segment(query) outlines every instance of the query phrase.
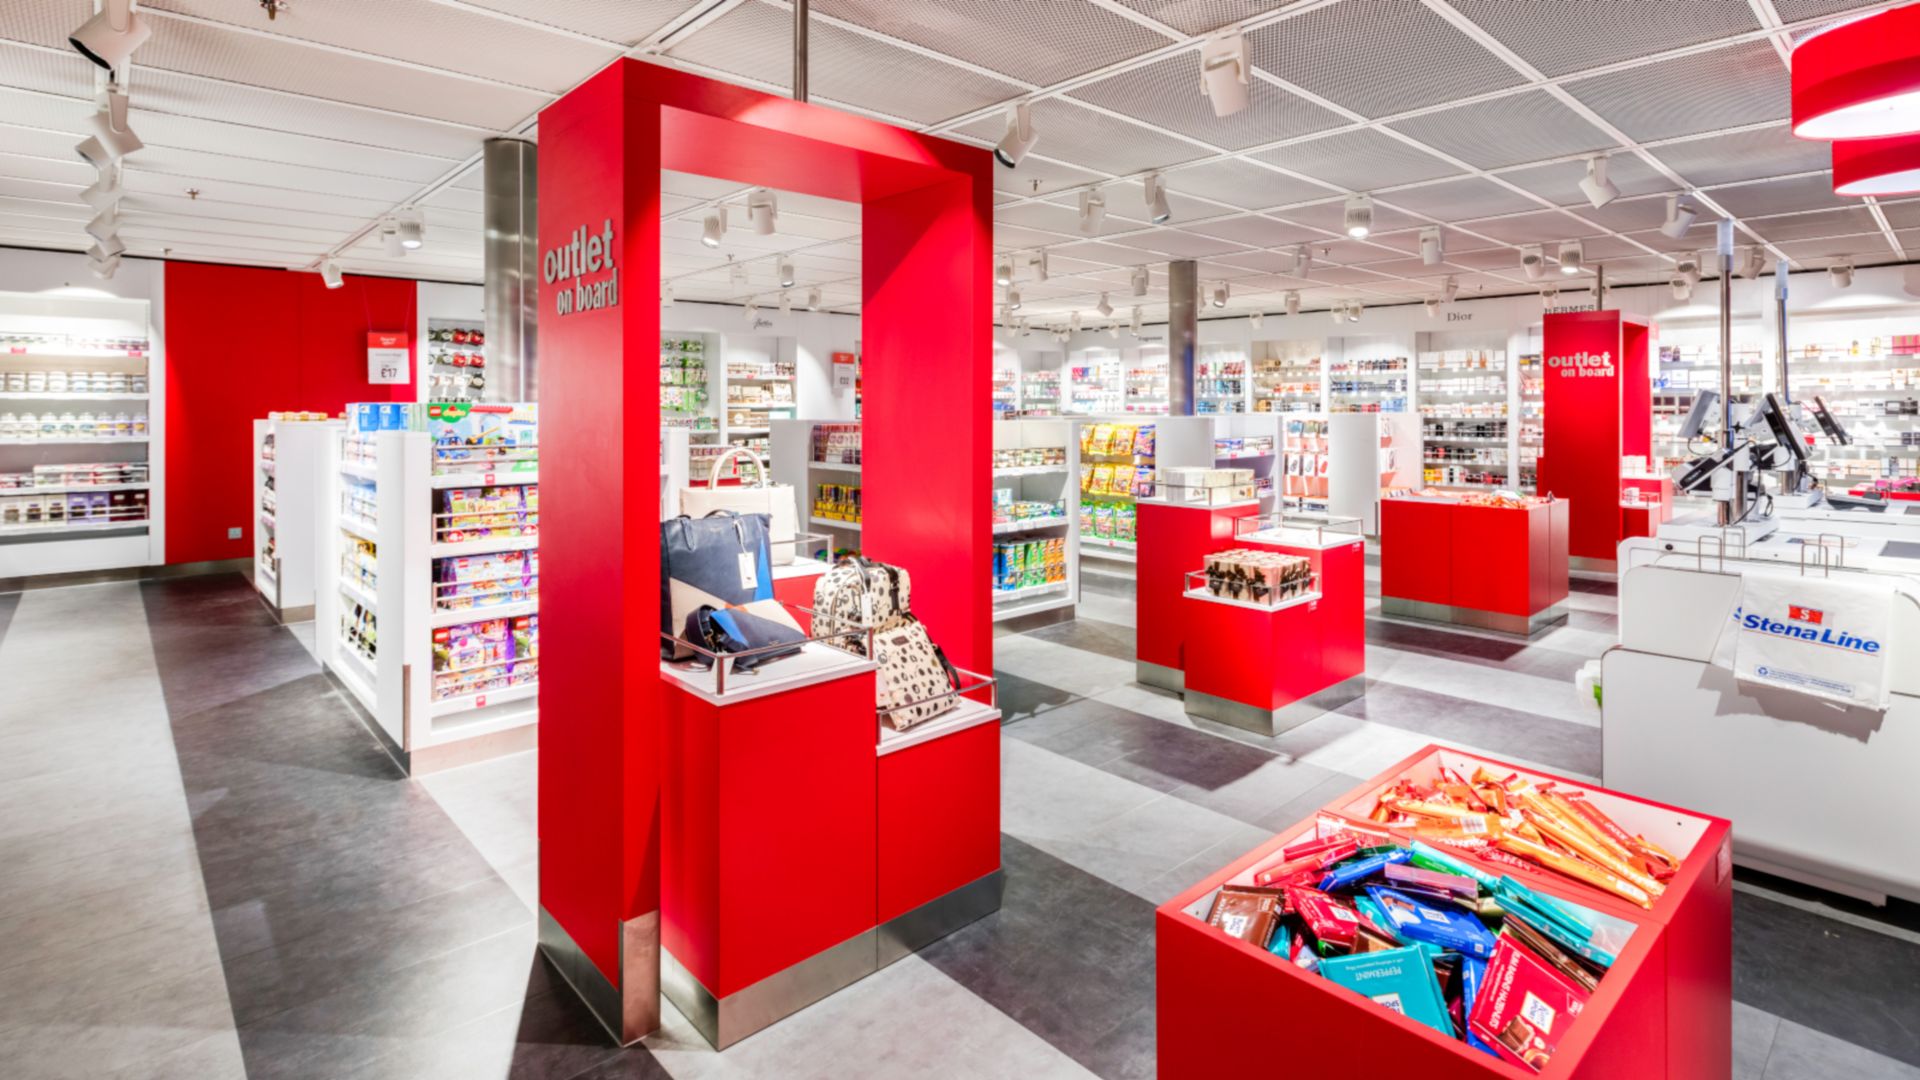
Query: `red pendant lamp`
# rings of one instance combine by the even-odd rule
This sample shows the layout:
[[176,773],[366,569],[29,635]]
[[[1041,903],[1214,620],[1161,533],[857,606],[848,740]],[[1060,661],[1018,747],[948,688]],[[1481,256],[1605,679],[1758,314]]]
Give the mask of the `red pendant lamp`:
[[1840,141],[1832,144],[1833,181],[1835,194],[1842,196],[1890,196],[1920,194],[1920,134],[1883,138]]
[[1793,134],[1806,139],[1835,140],[1869,139],[1920,132],[1920,4],[1913,4],[1842,23],[1799,42],[1790,56]]

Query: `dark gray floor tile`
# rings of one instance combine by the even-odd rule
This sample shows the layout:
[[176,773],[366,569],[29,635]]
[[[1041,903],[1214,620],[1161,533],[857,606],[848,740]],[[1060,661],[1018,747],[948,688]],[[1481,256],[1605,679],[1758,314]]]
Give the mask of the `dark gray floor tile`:
[[1030,631],[1027,636],[1130,662],[1136,658],[1136,628],[1083,617],[1069,621]]
[[1008,880],[1001,910],[927,947],[921,957],[1098,1075],[1109,1078],[1151,1077],[1155,1066],[1153,908],[1146,901],[1010,837],[1003,837],[1003,863]]
[[[1736,999],[1792,1022],[1916,1066],[1920,1065],[1920,944],[1824,917],[1742,891],[1734,895],[1734,987]],[[1829,1069],[1826,1076],[1851,1075]]]
[[1617,596],[1617,582],[1609,580],[1602,580],[1573,577],[1569,579],[1570,591],[1596,595]]
[[997,671],[996,699],[1005,723],[1012,725],[1079,699],[1074,693],[1003,671]]
[[1334,802],[1360,784],[1360,779],[1338,773],[1331,773],[1327,778],[1250,823],[1276,833],[1307,820],[1319,810]]
[[1096,715],[1094,721],[1033,741],[1036,745],[1148,787],[1169,792],[1186,786],[1215,792],[1240,781],[1275,760],[1272,752],[1103,703],[1085,702]]
[[1375,681],[1371,683],[1365,696],[1337,710],[1343,714],[1427,735],[1440,742],[1459,742],[1482,748],[1506,752],[1549,767],[1591,776],[1600,774],[1600,729],[1406,686]]

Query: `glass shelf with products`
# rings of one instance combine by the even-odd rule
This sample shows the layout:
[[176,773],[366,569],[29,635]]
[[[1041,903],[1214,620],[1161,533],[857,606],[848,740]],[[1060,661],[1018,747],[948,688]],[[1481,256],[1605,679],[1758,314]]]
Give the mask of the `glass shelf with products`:
[[1118,351],[1109,349],[1087,349],[1079,360],[1069,364],[1068,372],[1067,398],[1063,405],[1063,412],[1082,415],[1110,415],[1125,411],[1121,358]]
[[484,398],[487,378],[484,323],[477,320],[429,318],[427,331],[426,398],[431,401],[477,401]]
[[1329,363],[1327,377],[1331,412],[1406,412],[1408,405],[1409,377],[1409,359],[1404,355],[1375,355],[1345,358]]
[[1537,466],[1544,440],[1544,376],[1543,351],[1538,340],[1530,340],[1517,358],[1514,372],[1518,380],[1518,417],[1516,469],[1514,479],[1516,488],[1522,493],[1533,494],[1537,488]]
[[1256,412],[1288,412],[1317,413],[1322,411],[1323,366],[1322,342],[1260,341],[1254,343],[1250,366],[1252,409]]
[[1020,378],[1018,393],[1019,407],[1018,416],[1031,418],[1041,418],[1061,415],[1061,374],[1058,367],[1025,372]]
[[991,390],[992,408],[997,420],[1020,409],[1019,395],[1018,373],[1012,369],[997,368],[992,372]]
[[1201,347],[1194,370],[1194,411],[1198,414],[1243,413],[1249,411],[1248,386],[1249,361],[1246,352],[1236,346],[1212,345]]
[[661,338],[660,367],[662,423],[667,426],[688,428],[691,438],[709,438],[718,434],[719,422],[711,402],[708,342],[703,335],[663,334]]

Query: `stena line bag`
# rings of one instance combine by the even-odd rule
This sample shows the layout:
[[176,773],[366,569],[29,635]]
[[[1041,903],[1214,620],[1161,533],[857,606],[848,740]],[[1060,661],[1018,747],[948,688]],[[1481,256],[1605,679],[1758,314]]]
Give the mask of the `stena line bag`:
[[[660,523],[661,608],[660,623],[663,634],[678,634],[687,624],[687,617],[703,606],[718,608],[740,607],[773,597],[766,515],[716,511],[699,519],[683,515]],[[675,661],[687,659],[691,652],[662,639],[662,658]]]

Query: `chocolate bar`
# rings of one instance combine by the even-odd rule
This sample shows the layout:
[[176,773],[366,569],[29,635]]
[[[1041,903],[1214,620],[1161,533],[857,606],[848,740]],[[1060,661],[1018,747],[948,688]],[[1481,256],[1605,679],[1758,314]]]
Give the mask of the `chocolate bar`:
[[1368,878],[1378,875],[1391,865],[1406,862],[1410,856],[1410,851],[1402,848],[1395,848],[1388,852],[1333,867],[1319,882],[1318,887],[1322,892],[1348,888]]
[[1439,947],[1483,958],[1491,957],[1497,944],[1495,936],[1473,916],[1456,910],[1442,909],[1422,904],[1394,889],[1373,886],[1366,889],[1369,895],[1387,915],[1393,933],[1400,939],[1429,943]]
[[1478,899],[1479,888],[1476,880],[1462,875],[1435,871],[1404,863],[1411,861],[1412,851],[1408,851],[1408,859],[1399,864],[1385,867],[1384,875],[1389,884],[1401,889],[1416,888],[1450,894],[1458,899],[1471,902]]
[[1223,887],[1216,896],[1208,915],[1207,922],[1227,934],[1258,947],[1266,947],[1278,917],[1279,896],[1272,892]]
[[1469,1021],[1469,1030],[1507,1060],[1536,1072],[1546,1067],[1588,999],[1588,994],[1512,939],[1503,937],[1491,960]]

